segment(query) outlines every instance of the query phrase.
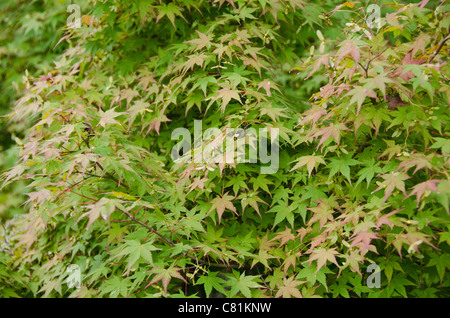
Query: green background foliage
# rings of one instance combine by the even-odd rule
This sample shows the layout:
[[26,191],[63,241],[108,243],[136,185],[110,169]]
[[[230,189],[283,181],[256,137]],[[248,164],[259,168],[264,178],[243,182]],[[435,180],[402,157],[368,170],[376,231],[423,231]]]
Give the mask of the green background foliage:
[[[8,1],[1,6],[0,20],[9,27],[1,28],[2,96],[0,103],[4,124],[0,205],[3,229],[0,262],[0,296],[6,297],[216,297],[429,297],[448,297],[449,237],[449,68],[448,63],[449,5],[439,1],[403,2],[380,1],[380,26],[370,25],[369,3],[289,0],[212,1],[101,0],[81,2],[81,27],[67,27],[69,1]],[[223,132],[204,143],[214,146],[227,128],[278,128],[280,145],[279,168],[273,173],[261,174],[262,163],[226,163],[173,161],[170,154],[177,141],[170,137],[176,128],[185,127],[193,134],[195,119],[202,119],[203,128],[219,127]],[[70,284],[72,264],[79,267],[82,279],[80,289]],[[378,264],[381,286],[371,287],[370,264]]]

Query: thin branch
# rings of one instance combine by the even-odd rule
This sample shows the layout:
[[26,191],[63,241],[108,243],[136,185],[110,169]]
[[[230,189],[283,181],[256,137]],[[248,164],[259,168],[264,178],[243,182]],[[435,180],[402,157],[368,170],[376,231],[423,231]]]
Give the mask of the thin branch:
[[443,39],[440,44],[438,48],[433,55],[429,58],[428,63],[432,63],[431,62],[437,55],[444,45],[446,41],[450,39],[450,37],[445,36],[447,37]]

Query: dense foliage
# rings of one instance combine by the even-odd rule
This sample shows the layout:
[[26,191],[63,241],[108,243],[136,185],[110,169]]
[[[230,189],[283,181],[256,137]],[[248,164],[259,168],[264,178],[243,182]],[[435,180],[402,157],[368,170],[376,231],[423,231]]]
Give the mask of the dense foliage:
[[[21,96],[9,116],[10,122],[27,128],[17,141],[20,149],[17,163],[3,174],[2,185],[12,186],[17,179],[28,183],[25,213],[6,223],[0,263],[0,295],[5,296],[50,297],[208,297],[220,293],[228,297],[449,297],[449,287],[446,272],[449,266],[449,163],[450,144],[448,64],[449,6],[443,2],[422,1],[416,4],[378,1],[379,17],[364,3],[332,1],[268,0],[173,0],[95,0],[82,7],[81,27],[60,27],[65,30],[56,43],[64,47],[44,74],[25,74]],[[217,127],[219,132],[204,138],[204,145],[216,150],[229,128],[279,131],[279,163],[273,171],[260,173],[266,162],[224,163],[172,160],[172,151],[179,141],[171,137],[176,128],[187,128],[194,136],[195,120],[201,120],[203,129]],[[79,267],[82,279],[80,286],[68,284],[73,264]],[[380,272],[379,284],[370,284],[377,273],[367,269],[373,263]],[[69,13],[47,21],[65,20]],[[27,23],[25,30],[40,30]],[[269,152],[277,149],[273,138]]]

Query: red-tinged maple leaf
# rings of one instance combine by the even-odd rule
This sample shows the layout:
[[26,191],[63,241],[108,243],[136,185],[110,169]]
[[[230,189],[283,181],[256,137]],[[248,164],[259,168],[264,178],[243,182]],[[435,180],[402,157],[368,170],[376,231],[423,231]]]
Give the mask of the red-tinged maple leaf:
[[426,168],[430,169],[434,168],[430,162],[435,154],[431,154],[427,156],[423,154],[412,154],[410,158],[400,163],[397,170],[404,168],[403,172],[407,172],[412,166],[416,167],[413,173],[414,174],[420,169]]
[[318,221],[319,221],[319,231],[324,226],[327,221],[332,221],[334,220],[333,215],[334,210],[330,208],[329,204],[325,201],[319,198],[318,202],[319,202],[317,206],[312,208],[306,208],[314,213],[313,214],[313,215],[307,224],[308,225],[310,225]]
[[362,275],[359,268],[359,264],[363,263],[364,259],[362,255],[361,256],[360,251],[355,251],[353,250],[348,253],[343,255],[345,259],[344,266],[340,268],[338,276],[340,276],[341,272],[347,267],[350,266],[351,271],[357,272],[361,277]]
[[219,223],[221,222],[221,218],[226,208],[232,211],[237,215],[238,215],[236,209],[231,201],[234,197],[230,195],[228,195],[228,192],[223,195],[223,197],[218,196],[211,201],[212,205],[212,206],[207,214],[207,215],[214,210],[216,210],[219,218]]
[[199,188],[202,192],[204,188],[204,183],[209,180],[206,178],[202,178],[199,177],[195,178],[194,182],[190,185],[188,194],[196,188]]
[[117,124],[122,125],[118,121],[114,119],[114,118],[119,116],[123,114],[123,112],[118,113],[114,111],[115,108],[111,109],[110,109],[105,112],[104,113],[101,109],[100,112],[100,120],[97,125],[98,126],[99,125],[105,128],[106,124]]
[[403,244],[405,244],[409,245],[408,250],[410,251],[414,250],[414,251],[418,252],[418,248],[420,244],[425,243],[437,250],[438,248],[432,244],[428,238],[430,236],[423,233],[414,231],[409,233],[401,234],[397,234],[395,239],[392,243],[401,257],[402,257],[402,253],[401,252]]
[[25,194],[30,197],[29,198],[24,204],[28,204],[26,203],[33,201],[37,204],[39,204],[45,201],[51,194],[51,193],[49,190],[45,189],[41,189],[41,190]]
[[414,186],[412,192],[407,196],[409,197],[413,195],[416,195],[417,199],[417,206],[419,206],[420,199],[421,199],[423,195],[426,191],[430,191],[439,192],[437,188],[436,183],[442,182],[443,180],[432,179],[418,184]]
[[307,282],[305,281],[301,281],[295,280],[295,277],[291,277],[287,279],[285,277],[283,280],[283,286],[279,287],[279,288],[275,296],[275,298],[283,297],[284,298],[289,298],[293,297],[298,298],[302,298],[302,296],[297,286],[298,286]]
[[311,76],[318,70],[319,70],[322,65],[324,65],[327,67],[329,67],[329,56],[330,55],[326,54],[324,55],[323,55],[314,61],[313,67],[311,71],[308,74],[305,79],[306,80]]
[[296,160],[297,162],[294,167],[290,170],[290,172],[299,168],[306,165],[308,173],[309,178],[310,177],[313,170],[318,164],[325,164],[325,162],[322,158],[322,156],[319,156],[311,155],[309,156],[303,156]]
[[376,222],[376,226],[378,229],[384,224],[388,226],[392,229],[394,225],[389,219],[389,217],[399,212],[399,209],[398,209],[386,214],[385,214],[379,217]]
[[338,63],[343,60],[342,59],[348,55],[352,55],[351,56],[355,62],[355,64],[358,64],[360,57],[360,52],[356,44],[353,40],[349,39],[348,39],[343,42],[342,41],[341,47],[338,53],[337,63]]
[[233,99],[237,100],[242,104],[238,90],[233,90],[225,87],[217,91],[217,96],[212,100],[215,101],[220,98],[222,99],[222,103],[221,108],[222,106],[222,112],[225,112],[225,109],[229,102]]
[[340,123],[336,124],[332,123],[328,126],[322,128],[316,131],[311,137],[314,138],[321,136],[321,138],[317,147],[316,150],[318,150],[321,145],[327,140],[331,137],[335,140],[338,145],[339,145],[341,132],[345,130],[350,130],[342,123]]
[[400,106],[405,106],[409,104],[403,102],[403,101],[398,94],[390,94],[388,95],[387,96],[388,104],[388,108],[391,109],[397,109],[399,105]]
[[378,236],[376,233],[366,232],[363,232],[353,235],[353,239],[350,247],[359,246],[364,248],[360,250],[363,252],[367,252],[370,248],[370,244],[372,240],[378,238]]
[[383,201],[383,205],[389,197],[395,188],[396,189],[401,190],[406,197],[407,195],[405,190],[405,186],[404,181],[405,180],[409,179],[409,176],[403,173],[395,172],[391,173],[390,173],[382,175],[381,176],[384,180],[384,182],[375,190],[371,193],[374,193],[384,188],[385,190],[385,195]]
[[314,250],[313,250],[308,261],[303,262],[309,262],[310,265],[313,261],[317,260],[317,268],[315,274],[324,266],[326,266],[327,261],[334,263],[338,268],[340,266],[337,262],[335,257],[340,254],[334,249],[336,248],[327,249],[323,248],[319,248]]
[[114,205],[112,200],[107,198],[102,198],[94,204],[88,205],[86,207],[89,211],[85,213],[80,216],[76,223],[77,223],[83,218],[87,216],[89,217],[88,223],[86,227],[86,230],[88,230],[95,220],[96,221],[99,217],[103,217],[106,221],[107,220],[109,216],[115,209],[115,205]]
[[207,35],[203,33],[202,33],[197,30],[196,32],[198,33],[199,37],[199,38],[183,42],[186,43],[187,43],[195,45],[196,47],[194,51],[195,52],[205,47],[209,48],[211,45],[210,39],[211,35]]
[[327,115],[327,111],[322,107],[318,106],[320,107],[312,108],[304,112],[304,117],[301,121],[301,125],[305,125],[311,122],[312,120],[312,125],[316,125],[315,124],[322,116]]
[[185,279],[179,272],[182,268],[172,267],[171,267],[167,269],[160,267],[154,267],[153,269],[149,271],[149,272],[157,274],[153,278],[145,288],[147,288],[153,284],[157,282],[161,281],[163,286],[164,291],[164,295],[167,295],[167,288],[169,283],[172,278],[177,278],[183,280],[186,284],[187,282]]
[[195,65],[201,66],[202,68],[204,59],[208,57],[208,55],[203,54],[195,55],[196,54],[188,56],[188,61],[183,64],[184,68],[183,66],[182,74],[184,75],[188,70],[193,69]]
[[[258,84],[258,91],[261,87],[264,88],[268,96],[271,97],[271,90],[270,92],[271,86],[271,82],[267,79],[263,81]],[[273,87],[273,82],[272,85]]]
[[284,275],[286,276],[288,269],[289,269],[291,265],[295,271],[297,259],[302,255],[301,252],[296,252],[298,253],[288,255],[285,260],[283,264],[284,266]]
[[293,235],[291,229],[289,229],[286,225],[286,229],[285,230],[281,232],[272,239],[270,240],[272,241],[276,240],[280,240],[280,243],[278,247],[280,247],[285,244],[290,240],[295,241],[295,235]]
[[298,237],[300,237],[300,243],[302,243],[303,238],[310,232],[311,232],[314,230],[310,227],[304,227],[296,231],[298,233]]
[[237,9],[236,5],[234,4],[234,0],[220,0],[219,5],[219,10],[225,1],[229,4],[235,9]]
[[[420,65],[427,61],[424,59],[415,59],[412,54],[413,49],[412,49],[407,53],[406,53],[402,61],[402,65]],[[404,73],[405,69],[402,67],[400,67],[396,69],[396,71],[390,76],[393,77],[398,77],[403,79],[407,82],[410,79],[415,77],[414,73],[411,71]]]

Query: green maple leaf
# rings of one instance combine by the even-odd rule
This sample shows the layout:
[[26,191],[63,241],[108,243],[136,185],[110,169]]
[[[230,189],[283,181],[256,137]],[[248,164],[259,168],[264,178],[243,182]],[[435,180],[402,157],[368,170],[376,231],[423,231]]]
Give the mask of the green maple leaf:
[[273,185],[273,182],[269,180],[266,179],[265,175],[260,174],[257,178],[252,178],[249,180],[251,184],[252,182],[254,191],[257,191],[259,187],[260,188],[262,189],[270,195],[271,195],[271,193],[268,187],[268,185]]
[[244,193],[239,196],[241,200],[242,210],[242,214],[244,214],[245,206],[250,205],[258,214],[261,218],[261,215],[259,209],[258,202],[261,203],[268,205],[267,203],[257,196],[258,192],[253,192],[249,193]]
[[355,187],[361,182],[365,179],[367,184],[367,189],[369,186],[371,181],[376,173],[381,173],[382,171],[381,167],[379,167],[379,163],[376,163],[374,158],[369,159],[371,160],[364,161],[365,165],[365,168],[360,169],[357,174],[359,177],[355,185]]
[[246,179],[243,175],[237,175],[226,183],[225,187],[227,187],[232,186],[233,188],[234,193],[236,196],[240,188],[247,189],[248,189],[248,187],[246,181],[245,183]]
[[348,155],[343,155],[339,158],[332,158],[329,163],[328,166],[330,167],[330,171],[328,180],[338,172],[339,172],[345,177],[346,177],[350,184],[351,184],[350,172],[350,166],[360,164],[360,162],[356,160],[351,158],[353,156],[350,154],[346,154]]
[[427,267],[431,266],[435,266],[439,276],[441,284],[444,278],[445,272],[445,270],[450,268],[450,255],[446,254],[441,255],[433,254],[430,259],[429,264],[428,262]]
[[326,274],[333,274],[333,272],[329,269],[325,267],[318,269],[317,270],[317,266],[313,263],[306,267],[302,268],[299,272],[297,276],[297,278],[303,278],[307,280],[309,285],[312,286],[316,283],[316,281],[320,282],[325,288],[328,292],[328,285],[326,279]]
[[279,204],[280,205],[276,205],[266,212],[272,213],[276,213],[276,216],[274,221],[273,226],[275,226],[285,219],[288,221],[291,226],[293,226],[294,222],[294,207],[291,203],[291,205]]
[[153,242],[149,242],[145,244],[141,244],[138,240],[125,240],[125,248],[118,253],[115,257],[123,256],[124,255],[128,255],[127,262],[127,267],[129,271],[138,261],[141,257],[150,264],[154,265],[153,262],[152,251],[161,250],[158,248],[154,247]]
[[258,288],[262,287],[257,281],[260,279],[259,276],[250,275],[246,276],[244,272],[239,275],[239,272],[233,270],[233,275],[228,275],[229,279],[225,284],[231,287],[229,293],[229,297],[234,297],[240,291],[246,298],[251,298],[251,288]]
[[184,18],[179,9],[174,3],[164,4],[164,2],[161,6],[157,6],[155,7],[159,9],[159,13],[156,19],[156,23],[158,23],[160,19],[164,17],[165,16],[170,20],[174,28],[176,29],[175,22],[175,16],[179,16],[182,17],[186,22],[188,21]]
[[225,292],[223,285],[225,281],[223,278],[217,276],[218,272],[208,272],[208,274],[202,276],[197,280],[196,284],[203,284],[207,298],[210,295],[213,289],[219,292],[224,294]]

